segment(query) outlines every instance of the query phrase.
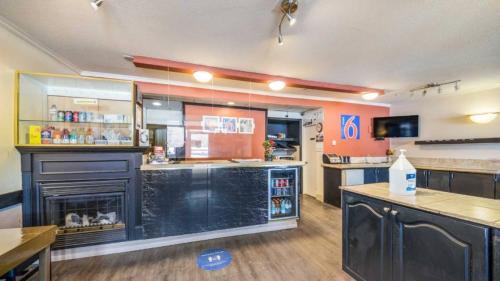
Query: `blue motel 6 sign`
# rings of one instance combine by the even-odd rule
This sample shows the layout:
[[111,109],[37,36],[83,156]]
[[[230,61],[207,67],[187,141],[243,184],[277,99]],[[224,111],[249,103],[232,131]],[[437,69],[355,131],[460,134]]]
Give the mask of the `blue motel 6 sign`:
[[359,115],[341,115],[341,139],[346,140],[355,139],[359,140],[360,138],[360,119]]

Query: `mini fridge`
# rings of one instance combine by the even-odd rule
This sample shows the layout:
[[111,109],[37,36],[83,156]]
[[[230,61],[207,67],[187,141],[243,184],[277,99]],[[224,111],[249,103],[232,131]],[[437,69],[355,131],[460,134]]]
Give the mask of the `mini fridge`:
[[298,196],[299,182],[298,168],[277,168],[275,169],[269,169],[268,173],[269,199],[269,219],[274,220],[296,218],[298,217],[298,208],[299,200]]

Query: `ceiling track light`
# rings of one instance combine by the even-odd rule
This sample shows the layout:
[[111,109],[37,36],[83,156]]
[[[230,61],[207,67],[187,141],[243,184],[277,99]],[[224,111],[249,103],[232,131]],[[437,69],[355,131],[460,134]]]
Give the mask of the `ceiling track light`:
[[97,11],[102,4],[103,4],[104,0],[91,0],[90,4],[93,9]]
[[437,93],[440,94],[442,93],[442,86],[453,84],[454,84],[454,88],[456,92],[457,91],[459,90],[459,83],[462,81],[460,80],[457,80],[448,82],[440,83],[434,83],[436,82],[429,83],[423,86],[412,89],[409,91],[413,94],[415,92],[422,91],[422,96],[426,96],[426,93],[427,95],[429,89],[432,89],[437,88]]
[[289,26],[294,26],[296,22],[296,18],[292,15],[297,11],[298,5],[298,0],[282,0],[281,5],[280,3],[280,8],[283,15],[282,15],[278,28],[278,45],[283,45],[283,38],[282,25],[285,18],[287,18],[288,22],[289,22]]

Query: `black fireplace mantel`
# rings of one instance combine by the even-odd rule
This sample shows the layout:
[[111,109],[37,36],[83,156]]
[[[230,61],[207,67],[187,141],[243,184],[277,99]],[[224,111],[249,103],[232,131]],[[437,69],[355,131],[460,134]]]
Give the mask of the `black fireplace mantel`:
[[[125,196],[126,240],[142,239],[141,212],[141,178],[140,167],[142,163],[142,148],[124,147],[117,148],[103,147],[88,149],[70,147],[59,149],[43,147],[17,147],[21,154],[22,183],[23,187],[23,223],[24,227],[44,225],[46,220],[44,210],[46,202],[44,196],[47,196],[46,187],[59,187],[64,186],[65,192],[74,187],[74,194],[94,194],[99,191],[100,185],[105,193],[110,183],[123,182]],[[83,238],[81,245],[66,245],[69,246],[82,246],[86,244]],[[87,244],[95,244],[97,239]]]

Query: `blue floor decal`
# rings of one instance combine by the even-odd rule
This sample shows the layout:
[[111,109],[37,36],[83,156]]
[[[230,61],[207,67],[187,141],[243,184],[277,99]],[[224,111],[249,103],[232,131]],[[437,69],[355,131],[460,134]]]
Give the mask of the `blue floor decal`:
[[209,249],[204,251],[198,256],[197,261],[198,267],[204,270],[210,271],[223,269],[231,263],[232,259],[231,254],[227,251],[223,249]]

